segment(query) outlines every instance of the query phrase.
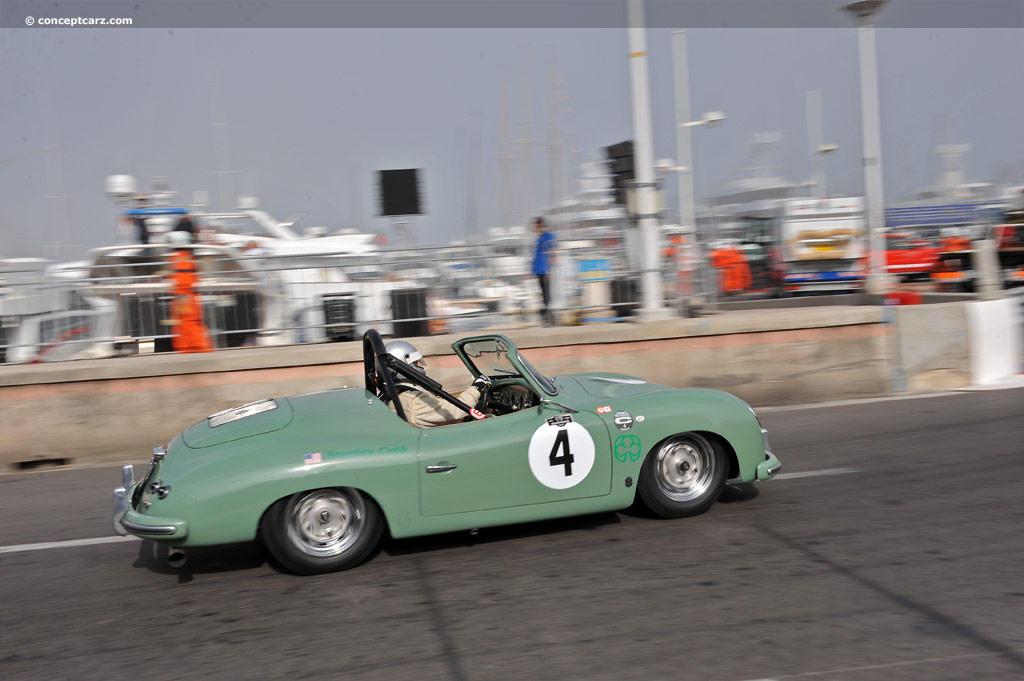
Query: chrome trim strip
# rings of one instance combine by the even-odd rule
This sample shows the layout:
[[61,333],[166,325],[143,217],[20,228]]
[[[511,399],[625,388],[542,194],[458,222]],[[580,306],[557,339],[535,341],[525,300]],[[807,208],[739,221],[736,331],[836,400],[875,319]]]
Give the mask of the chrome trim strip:
[[120,522],[123,527],[132,532],[137,533],[155,535],[167,535],[174,534],[177,529],[173,526],[148,526],[135,523],[122,518]]
[[274,398],[268,398],[220,411],[207,417],[209,427],[212,428],[250,416],[268,411],[278,409],[278,404]]

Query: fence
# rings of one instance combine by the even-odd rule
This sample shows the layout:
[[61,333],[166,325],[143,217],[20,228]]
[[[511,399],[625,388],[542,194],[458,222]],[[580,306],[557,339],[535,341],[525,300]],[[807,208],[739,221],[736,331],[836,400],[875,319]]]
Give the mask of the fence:
[[[379,250],[362,254],[300,251],[304,243],[299,239],[291,253],[247,251],[209,244],[192,245],[200,276],[197,291],[205,323],[215,348],[355,340],[370,326],[385,334],[405,337],[539,323],[542,301],[537,279],[530,272],[532,244],[459,246]],[[9,261],[0,267],[0,362],[13,363],[171,351],[175,326],[171,317],[170,252],[165,245],[106,247],[92,252],[88,264],[50,265],[41,261]],[[558,248],[551,276],[551,306],[560,325],[623,320],[641,306],[640,274],[631,265],[624,245],[573,240]],[[693,258],[672,250],[664,252],[663,289],[665,305],[680,313],[697,288],[691,277]]]

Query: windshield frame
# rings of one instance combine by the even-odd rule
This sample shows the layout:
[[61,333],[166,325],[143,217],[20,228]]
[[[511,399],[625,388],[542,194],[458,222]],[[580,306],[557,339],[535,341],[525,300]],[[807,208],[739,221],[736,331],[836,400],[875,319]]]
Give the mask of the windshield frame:
[[[508,337],[498,334],[483,336],[478,336],[461,339],[452,344],[452,348],[473,375],[486,374],[493,378],[518,378],[526,381],[538,395],[544,394],[552,396],[558,395],[558,390],[553,381],[539,372],[520,352],[516,345]],[[497,344],[499,351],[504,353],[504,360],[513,367],[516,373],[508,373],[502,371],[492,376],[481,370],[465,350],[465,346],[484,342],[492,342]]]

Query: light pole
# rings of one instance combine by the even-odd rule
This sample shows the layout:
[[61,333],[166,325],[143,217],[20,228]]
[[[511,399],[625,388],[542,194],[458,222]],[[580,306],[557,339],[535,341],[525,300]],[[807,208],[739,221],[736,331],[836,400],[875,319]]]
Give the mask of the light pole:
[[847,5],[842,8],[854,15],[858,23],[863,140],[863,159],[869,248],[870,252],[866,291],[870,294],[884,294],[885,285],[884,206],[882,172],[876,53],[874,28],[876,15],[888,0],[858,0]]
[[[704,125],[714,127],[726,119],[725,114],[719,111],[706,112],[701,119],[690,121],[682,120],[677,127],[677,147],[681,155],[687,158],[689,165],[681,166],[661,164],[664,170],[678,173],[680,226],[691,234],[695,242],[693,245],[697,253],[696,280],[700,289],[697,293],[703,299],[697,302],[709,310],[717,309],[717,291],[716,278],[708,261],[707,238],[697,221],[689,128]],[[690,301],[689,306],[694,308],[694,301]],[[680,112],[677,106],[677,118]]]
[[707,309],[714,309],[717,302],[717,290],[707,258],[707,239],[697,223],[693,172],[692,145],[690,129],[702,125],[715,126],[726,118],[722,112],[717,111],[706,113],[700,120],[690,120],[689,91],[686,30],[673,31],[672,38],[677,131],[677,142],[679,209],[681,227],[689,229],[695,240],[699,255],[697,259],[697,279],[701,293],[707,296]]
[[656,202],[656,180],[654,172],[651,111],[650,107],[643,0],[628,0],[628,45],[630,64],[631,88],[634,140],[634,155],[636,211],[634,216],[637,220],[641,245],[641,270],[642,308],[637,312],[639,320],[650,321],[667,318],[670,312],[663,306],[662,277],[659,262],[658,244],[659,232],[659,218]]

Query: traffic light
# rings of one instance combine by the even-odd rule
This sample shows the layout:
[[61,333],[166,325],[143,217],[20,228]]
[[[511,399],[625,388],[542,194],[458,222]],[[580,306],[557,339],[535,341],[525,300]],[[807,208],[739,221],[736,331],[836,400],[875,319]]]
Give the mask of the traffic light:
[[626,190],[629,182],[635,179],[633,149],[632,139],[612,145],[605,148],[609,170],[613,176],[613,184],[615,200],[617,204],[625,206],[627,202]]

